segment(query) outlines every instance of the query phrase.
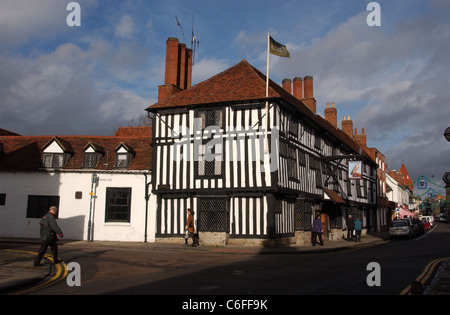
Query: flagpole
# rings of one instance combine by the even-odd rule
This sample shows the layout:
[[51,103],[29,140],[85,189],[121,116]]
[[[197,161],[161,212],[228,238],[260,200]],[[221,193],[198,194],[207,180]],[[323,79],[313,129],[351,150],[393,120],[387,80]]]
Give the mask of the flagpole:
[[267,154],[269,153],[268,142],[269,121],[269,103],[268,99],[269,95],[269,66],[270,46],[270,33],[268,33],[267,44],[267,64],[266,85],[266,105],[265,109],[266,115],[266,123],[265,144],[265,153]]

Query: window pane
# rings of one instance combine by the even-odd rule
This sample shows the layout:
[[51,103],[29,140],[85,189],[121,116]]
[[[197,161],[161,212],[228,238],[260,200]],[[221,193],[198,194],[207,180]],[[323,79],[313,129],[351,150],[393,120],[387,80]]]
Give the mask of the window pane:
[[85,153],[85,165],[83,165],[87,168],[91,168],[95,167],[96,163],[96,154],[94,153]]
[[[30,195],[28,197],[27,218],[40,218],[46,214],[51,206],[55,206],[59,208],[59,196],[34,196]],[[55,217],[58,218],[59,210]]]
[[62,154],[54,154],[53,157],[53,167],[58,168],[60,168],[64,166],[64,155]]
[[125,153],[119,153],[121,154],[117,154],[117,167],[120,168],[124,168],[128,167],[128,155]]
[[130,212],[131,192],[131,188],[107,188],[107,194],[106,217],[106,222],[130,222]]
[[52,160],[53,162],[53,155],[51,154],[44,154],[43,159],[43,163],[44,167],[49,168],[51,168],[53,163]]

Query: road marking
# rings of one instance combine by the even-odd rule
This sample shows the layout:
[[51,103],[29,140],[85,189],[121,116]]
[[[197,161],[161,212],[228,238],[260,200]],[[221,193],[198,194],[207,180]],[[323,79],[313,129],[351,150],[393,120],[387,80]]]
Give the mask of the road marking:
[[[421,284],[422,288],[425,284],[429,279],[433,273],[436,267],[442,262],[446,260],[450,259],[450,257],[445,257],[443,258],[439,258],[432,261],[426,266],[424,270],[415,281]],[[399,294],[402,295],[410,295],[411,293],[411,285],[409,285]]]
[[[63,262],[58,263],[54,265],[55,270],[54,275],[43,283],[24,290],[15,292],[9,295],[21,295],[29,293],[37,290],[42,289],[58,282],[62,280],[67,276],[68,272],[67,265]],[[24,253],[32,255],[37,256],[37,252],[17,250],[6,249],[6,251],[17,252]],[[50,260],[53,264],[53,259],[51,255],[45,253],[44,258]]]

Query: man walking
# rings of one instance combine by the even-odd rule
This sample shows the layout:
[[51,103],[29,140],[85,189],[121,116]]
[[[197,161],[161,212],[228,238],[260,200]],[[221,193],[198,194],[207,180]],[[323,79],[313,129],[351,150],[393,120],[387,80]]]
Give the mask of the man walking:
[[317,213],[316,218],[313,222],[312,233],[312,245],[315,246],[316,246],[317,242],[317,236],[319,239],[319,245],[323,246],[324,244],[322,240],[323,227],[322,224],[320,217],[320,214],[318,214]]
[[48,213],[41,218],[40,223],[40,230],[41,246],[39,250],[38,254],[34,262],[34,266],[44,266],[44,264],[41,264],[41,260],[45,254],[47,250],[48,246],[50,246],[52,252],[54,264],[61,262],[58,258],[58,246],[56,242],[58,240],[57,235],[63,238],[63,233],[59,227],[56,222],[55,216],[57,212],[57,206],[51,206]]
[[354,221],[355,237],[355,242],[361,242],[361,238],[362,226],[363,224],[359,217],[356,217],[358,218]]

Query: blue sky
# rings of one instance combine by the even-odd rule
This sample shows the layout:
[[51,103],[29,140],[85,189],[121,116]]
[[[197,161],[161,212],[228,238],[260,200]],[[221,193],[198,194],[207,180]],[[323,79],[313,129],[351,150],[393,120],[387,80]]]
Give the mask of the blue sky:
[[193,74],[193,84],[206,79],[245,59],[265,74],[267,32],[287,47],[292,55],[290,59],[271,56],[270,77],[281,85],[282,78],[313,75],[318,114],[322,116],[326,102],[335,102],[338,112],[338,126],[345,115],[350,115],[359,133],[365,127],[368,146],[377,148],[384,153],[391,169],[399,169],[403,160],[414,179],[423,174],[440,185],[443,173],[450,170],[450,144],[441,136],[450,123],[449,61],[450,41],[450,2],[445,0],[380,0],[381,27],[369,27],[366,22],[368,1],[360,0],[333,1],[317,0],[292,1],[238,0],[174,0],[152,1],[80,0],[81,27],[69,27],[66,23],[68,0],[0,0],[0,93],[2,105],[0,127],[26,135],[73,135],[80,134],[110,135],[119,126],[130,125],[146,115],[145,108],[157,101],[157,88],[164,80],[165,43],[168,37],[184,38],[175,17],[181,22],[189,46],[194,16],[194,32],[201,42],[196,52]]

